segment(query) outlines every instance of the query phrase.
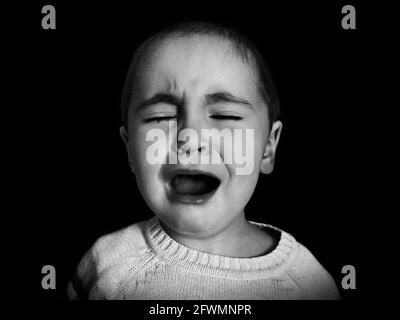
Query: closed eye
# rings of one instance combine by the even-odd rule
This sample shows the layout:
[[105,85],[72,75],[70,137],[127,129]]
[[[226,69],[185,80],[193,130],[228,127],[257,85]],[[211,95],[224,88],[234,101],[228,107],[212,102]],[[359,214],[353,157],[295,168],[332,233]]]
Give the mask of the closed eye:
[[223,121],[238,121],[243,119],[242,117],[233,115],[211,115],[210,117],[213,119]]
[[154,117],[148,118],[143,121],[146,123],[154,122],[156,123],[160,123],[164,121],[168,121],[172,120],[177,119],[177,116],[160,116],[158,117]]

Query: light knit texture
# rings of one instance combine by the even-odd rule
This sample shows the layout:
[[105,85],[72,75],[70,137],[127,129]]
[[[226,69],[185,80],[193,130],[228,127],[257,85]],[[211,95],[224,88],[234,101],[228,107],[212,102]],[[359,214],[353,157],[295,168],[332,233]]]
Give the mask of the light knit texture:
[[275,249],[266,255],[252,258],[237,258],[221,256],[198,251],[184,246],[172,239],[163,229],[158,219],[154,217],[148,221],[141,222],[100,238],[85,255],[78,266],[76,274],[68,286],[67,292],[70,299],[158,299],[162,300],[175,299],[207,300],[224,299],[336,299],[340,297],[333,279],[308,250],[289,234],[273,226],[252,222],[262,229],[270,228],[280,232],[281,237]]

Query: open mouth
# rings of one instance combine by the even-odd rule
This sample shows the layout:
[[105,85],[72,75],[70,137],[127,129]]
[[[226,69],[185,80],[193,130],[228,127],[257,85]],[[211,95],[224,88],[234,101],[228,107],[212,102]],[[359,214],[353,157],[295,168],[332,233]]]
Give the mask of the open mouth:
[[189,195],[200,195],[209,193],[217,189],[220,183],[218,179],[208,175],[203,174],[189,175],[178,174],[171,179],[171,184],[174,189],[177,193]]
[[172,193],[175,198],[176,199],[182,202],[196,203],[200,203],[206,201],[213,195],[220,185],[221,181],[216,177],[212,175],[201,172],[193,172],[185,171],[183,172],[177,172],[173,174],[170,180],[170,184]]

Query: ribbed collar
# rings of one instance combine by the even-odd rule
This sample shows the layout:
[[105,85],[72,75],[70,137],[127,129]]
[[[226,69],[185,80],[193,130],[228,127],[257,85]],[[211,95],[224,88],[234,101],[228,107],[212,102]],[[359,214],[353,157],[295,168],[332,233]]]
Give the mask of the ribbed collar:
[[217,255],[204,252],[189,248],[177,242],[166,233],[160,223],[158,217],[154,217],[147,222],[146,229],[146,236],[149,243],[154,252],[165,260],[179,266],[199,272],[206,273],[217,276],[249,277],[251,274],[255,277],[263,275],[265,276],[265,272],[269,273],[278,271],[279,267],[286,261],[297,246],[296,241],[291,235],[273,226],[260,223],[250,222],[265,230],[269,228],[279,231],[281,235],[280,241],[274,250],[265,255],[252,258],[237,258]]

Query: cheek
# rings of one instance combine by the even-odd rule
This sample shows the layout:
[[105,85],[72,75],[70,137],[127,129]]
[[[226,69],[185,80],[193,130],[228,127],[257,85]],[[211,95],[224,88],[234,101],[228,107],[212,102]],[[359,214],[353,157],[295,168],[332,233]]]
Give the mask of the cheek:
[[153,155],[161,154],[164,153],[164,149],[166,149],[165,142],[167,136],[167,132],[158,128],[154,128],[145,126],[138,126],[130,132],[130,141],[132,141],[131,146],[130,152],[135,168],[135,172],[139,172],[142,170],[148,170],[148,166],[153,167],[153,163],[156,162]]
[[258,176],[260,169],[261,163],[265,149],[265,140],[259,128],[250,128],[240,128],[241,134],[234,134],[232,142],[225,145],[220,149],[221,156],[230,173],[231,176],[239,175],[240,176]]
[[145,136],[146,137],[145,133],[139,130],[138,130],[132,134],[131,133],[130,141],[133,141],[130,145],[130,153],[133,161],[135,172],[136,174],[140,174],[142,170],[146,170],[147,161],[146,160],[146,150],[147,150],[150,143],[146,142]]
[[263,123],[259,124],[259,122],[257,126],[256,124],[254,127],[253,149],[253,154],[252,152],[253,157],[254,169],[254,174],[259,174],[261,166],[261,162],[263,158],[265,151],[267,140],[268,138],[267,125]]
[[[233,150],[233,156],[234,160],[232,164],[225,164],[230,174],[230,179],[228,187],[227,194],[232,205],[244,207],[250,199],[256,186],[260,172],[261,162],[264,152],[264,140],[259,128],[254,128],[254,135],[247,136],[247,139],[242,140],[242,155],[235,155],[235,150]],[[233,200],[231,194],[235,195]]]
[[236,175],[231,177],[229,183],[228,188],[225,193],[224,203],[228,205],[228,211],[233,213],[238,211],[243,210],[249,201],[253,193],[257,183],[259,174],[254,172],[253,174],[249,175],[241,175],[243,176]]
[[131,137],[132,144],[130,146],[130,151],[133,162],[133,164],[136,180],[139,188],[145,199],[152,195],[156,193],[153,191],[160,189],[159,182],[159,175],[161,164],[150,164],[147,158],[146,154],[148,149],[154,142],[150,141],[146,141],[146,132],[143,130],[138,130],[132,134]]

